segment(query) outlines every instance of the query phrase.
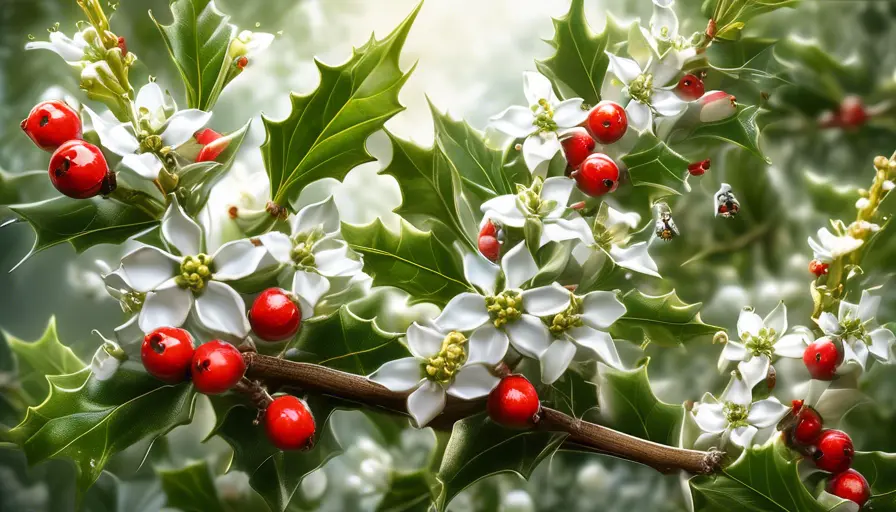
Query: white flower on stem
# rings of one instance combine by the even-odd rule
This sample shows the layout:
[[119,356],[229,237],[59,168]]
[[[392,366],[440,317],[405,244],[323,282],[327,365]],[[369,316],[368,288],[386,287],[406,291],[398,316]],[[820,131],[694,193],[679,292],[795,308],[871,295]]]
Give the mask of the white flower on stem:
[[598,244],[606,249],[615,264],[625,269],[655,277],[661,277],[656,263],[650,256],[648,250],[649,246],[647,242],[628,244],[630,231],[636,229],[642,216],[634,212],[627,213],[619,211],[603,203],[595,221],[595,230]]
[[119,345],[112,341],[108,340],[95,330],[94,333],[100,336],[103,341],[102,345],[98,348],[93,357],[90,364],[91,372],[97,380],[102,381],[110,379],[115,373],[120,366],[128,357]]
[[583,123],[588,116],[588,112],[582,109],[583,99],[577,98],[560,101],[554,93],[552,84],[548,78],[538,72],[524,72],[524,91],[529,107],[512,106],[490,119],[493,128],[514,138],[526,138],[522,146],[523,156],[529,170],[534,173],[543,164],[550,161],[561,148],[560,137],[565,131]]
[[671,58],[659,58],[651,47],[653,55],[644,67],[634,60],[617,56],[607,52],[610,62],[610,70],[623,85],[623,94],[631,99],[625,109],[630,125],[639,131],[652,131],[654,116],[670,117],[680,114],[687,106],[687,102],[679,98],[674,91],[675,84],[666,86],[675,79],[680,72],[680,63]]
[[820,228],[817,233],[817,240],[811,237],[808,238],[808,243],[814,254],[814,259],[818,260],[825,263],[829,263],[860,248],[863,244],[863,240],[854,238],[848,235],[838,236],[833,234],[826,228]]
[[841,339],[843,348],[843,364],[853,360],[864,369],[866,364],[869,353],[879,362],[886,363],[891,361],[891,348],[896,340],[896,335],[888,329],[876,326],[875,317],[881,300],[880,296],[873,296],[865,289],[858,305],[844,301],[840,303],[837,317],[829,312],[823,312],[817,321],[819,326],[828,337]]
[[460,331],[422,326],[415,322],[408,329],[406,338],[409,349],[413,356],[385,363],[368,378],[394,392],[411,392],[407,399],[407,409],[418,427],[424,427],[444,409],[447,394],[465,401],[485,397],[500,381],[490,370],[503,359],[507,347],[505,343],[503,352],[488,332],[481,329],[474,332],[469,338]]
[[284,276],[287,280],[292,270],[292,291],[298,297],[303,318],[311,318],[314,314],[314,307],[331,288],[330,278],[349,278],[361,272],[363,264],[362,258],[349,248],[341,236],[339,213],[333,197],[330,196],[325,200],[306,206],[290,219],[290,235],[274,231],[257,237],[274,259],[287,266],[288,271]]
[[719,399],[707,393],[701,402],[695,405],[692,411],[693,417],[698,426],[704,433],[699,436],[695,445],[702,448],[715,447],[723,450],[728,441],[744,449],[750,446],[755,435],[762,429],[772,427],[791,410],[773,397],[753,402],[751,388],[741,379],[734,375],[728,387]]
[[123,158],[121,163],[146,180],[156,180],[163,166],[160,155],[165,151],[174,149],[191,139],[195,133],[206,125],[211,117],[211,113],[196,109],[176,110],[176,105],[167,101],[161,88],[155,82],[151,82],[141,88],[137,95],[134,106],[137,120],[137,127],[129,123],[118,123],[96,113],[88,107],[84,106],[103,147]]
[[547,384],[553,383],[565,372],[577,352],[588,354],[588,359],[598,359],[615,368],[622,369],[622,363],[612,337],[607,331],[609,327],[625,314],[626,309],[613,292],[595,291],[580,297],[571,294],[570,306],[566,310],[544,320],[555,339],[540,357],[542,381]]
[[242,57],[246,57],[250,59],[267,49],[273,42],[275,38],[273,34],[261,32],[254,32],[247,30],[243,30],[232,40],[229,50],[229,54],[231,58],[236,59]]
[[550,242],[577,239],[588,245],[593,245],[595,241],[590,226],[579,214],[567,207],[570,195],[575,184],[573,180],[563,177],[553,177],[543,180],[537,176],[529,189],[518,184],[518,193],[499,196],[482,203],[481,209],[487,219],[492,219],[506,226],[523,229],[528,219],[540,221],[543,227],[539,242],[539,248]]
[[96,34],[95,30],[91,25],[83,30],[77,32],[71,39],[59,30],[50,32],[49,37],[49,41],[34,41],[26,43],[25,50],[43,49],[52,51],[61,57],[69,64],[76,67],[82,67],[86,65],[84,61],[90,60],[88,54],[90,50],[90,44],[86,41],[85,34],[89,31],[95,38]]
[[[666,44],[669,48],[664,56],[674,68],[680,69],[689,60],[697,55],[696,49],[686,38],[679,34],[679,21],[673,9],[674,0],[653,0],[653,12],[649,22],[650,36],[656,41]],[[649,45],[653,48],[657,48],[657,43],[650,40],[645,33]]]
[[236,240],[223,245],[212,255],[205,254],[205,241],[201,227],[186,214],[173,199],[162,220],[161,231],[164,240],[177,254],[149,246],[141,247],[122,257],[120,269],[104,277],[113,290],[120,282],[126,286],[128,299],[139,312],[126,324],[115,330],[130,331],[134,321],[145,334],[162,326],[179,327],[186,321],[191,312],[198,323],[210,331],[243,338],[248,334],[249,328],[246,318],[244,301],[237,292],[225,283],[249,276],[256,271],[266,254],[265,248],[248,239]]

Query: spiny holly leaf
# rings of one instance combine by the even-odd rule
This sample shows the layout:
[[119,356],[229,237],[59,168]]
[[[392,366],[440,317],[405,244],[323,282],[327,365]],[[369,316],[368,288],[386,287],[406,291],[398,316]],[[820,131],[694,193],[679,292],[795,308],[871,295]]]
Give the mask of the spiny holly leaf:
[[541,461],[555,453],[568,434],[554,432],[509,430],[491,421],[485,413],[460,420],[454,424],[437,476],[442,485],[436,504],[438,511],[444,511],[452,499],[463,490],[477,481],[488,476],[499,473],[513,473],[527,479],[535,468]]
[[326,318],[311,320],[303,325],[299,336],[294,345],[296,354],[289,350],[289,359],[322,365],[342,371],[359,375],[368,375],[388,361],[410,356],[409,351],[397,340],[401,334],[386,332],[379,328],[375,320],[369,320],[357,316],[349,310],[348,306],[343,306]]
[[861,473],[867,480],[871,488],[871,497],[868,503],[868,509],[876,511],[896,511],[896,454],[879,452],[857,452],[853,460],[852,468]]
[[612,427],[631,435],[666,445],[677,446],[681,421],[683,414],[683,406],[663,403],[654,395],[647,374],[648,360],[639,367],[632,370],[620,370],[599,364],[599,390],[601,414],[603,418],[607,419]]
[[93,246],[105,243],[118,244],[158,224],[158,220],[145,211],[135,206],[117,201],[98,197],[87,199],[74,199],[66,197],[58,197],[38,202],[11,206],[11,210],[30,224],[37,235],[32,249],[16,266],[20,265],[33,255],[50,247],[67,242],[73,246],[76,252],[80,253]]
[[471,290],[466,283],[462,267],[457,254],[437,241],[434,234],[418,230],[402,219],[398,234],[388,230],[379,218],[369,224],[361,226],[342,224],[342,235],[352,249],[363,255],[365,272],[372,276],[375,286],[393,286],[411,294],[411,303],[426,301],[443,305],[456,295]]
[[791,451],[780,442],[780,435],[764,445],[747,449],[736,462],[718,474],[693,477],[690,482],[695,512],[729,510],[762,512],[774,510],[784,512],[821,512],[833,510],[829,507],[821,505],[809,492],[800,479],[797,464],[800,456]]
[[598,398],[598,386],[576,371],[567,371],[558,380],[548,387],[546,397],[548,397],[553,407],[573,417],[590,421],[595,421],[600,409]]
[[378,41],[373,38],[365,45],[354,50],[348,62],[333,68],[316,60],[320,75],[320,86],[309,95],[291,94],[292,110],[284,121],[275,121],[263,116],[267,137],[261,149],[271,184],[271,194],[275,203],[284,205],[307,184],[325,177],[332,177],[341,180],[353,167],[373,160],[364,146],[367,137],[381,128],[393,116],[405,108],[399,103],[398,94],[410,74],[402,72],[399,66],[399,56],[409,30],[420,8],[419,4],[410,15],[385,39]]
[[237,131],[225,135],[213,144],[227,145],[214,161],[208,162],[200,162],[188,165],[183,168],[179,176],[178,199],[189,215],[197,215],[207,202],[212,189],[229,171],[235,159],[251,123],[250,121]]
[[433,498],[433,490],[437,484],[433,475],[427,468],[418,471],[406,472],[393,471],[391,474],[389,488],[375,510],[378,512],[426,512],[431,509]]
[[18,374],[18,383],[28,404],[35,405],[41,401],[47,394],[49,388],[46,378],[48,376],[74,373],[84,368],[85,364],[73,353],[71,349],[60,342],[57,335],[55,317],[51,317],[44,333],[39,339],[33,342],[27,342],[19,339],[8,333],[4,333],[8,344],[16,359]]
[[722,39],[735,40],[739,38],[747,21],[759,15],[782,8],[796,6],[800,0],[707,0],[703,2],[702,11],[708,17],[715,20],[717,25],[717,32],[715,37]]
[[160,33],[185,85],[188,107],[208,111],[212,109],[223,87],[226,76],[234,64],[227,53],[236,31],[236,27],[228,23],[229,17],[220,12],[213,0],[174,0],[170,6],[174,22],[169,25],[162,25],[150,14]]
[[638,290],[630,290],[621,299],[627,310],[624,316],[613,325],[610,331],[614,338],[624,339],[637,343],[656,343],[662,346],[675,347],[702,336],[711,336],[723,328],[706,324],[701,319],[699,313],[702,303],[687,304],[678,297],[674,290],[664,295],[652,296],[644,294]]
[[768,163],[771,161],[762,153],[759,147],[760,133],[756,121],[761,109],[757,106],[750,106],[738,105],[736,115],[719,122],[699,125],[689,136],[690,141],[702,138],[715,139],[730,142],[749,151]]
[[103,381],[96,379],[87,367],[76,373],[47,377],[50,384],[49,394],[44,402],[36,407],[30,407],[23,422],[10,431],[9,435],[24,451],[31,465],[51,458],[64,457],[74,460],[78,471],[78,490],[82,493],[96,481],[111,456],[145,439],[153,440],[192,419],[194,391],[190,384],[172,386],[163,384],[143,371],[121,366],[110,379]]
[[225,508],[218,494],[211,471],[206,461],[195,461],[184,467],[175,469],[157,469],[156,472],[161,482],[162,489],[167,498],[166,506],[188,512],[223,512]]
[[46,171],[41,170],[18,173],[10,173],[0,169],[0,206],[5,206],[22,202],[24,197],[31,189],[41,187],[48,189],[50,188],[45,185],[49,182]]
[[640,136],[634,148],[627,154],[621,158],[627,167],[631,181],[634,186],[647,186],[657,188],[669,195],[675,195],[679,194],[678,188],[682,186],[689,162],[652,134],[644,131]]

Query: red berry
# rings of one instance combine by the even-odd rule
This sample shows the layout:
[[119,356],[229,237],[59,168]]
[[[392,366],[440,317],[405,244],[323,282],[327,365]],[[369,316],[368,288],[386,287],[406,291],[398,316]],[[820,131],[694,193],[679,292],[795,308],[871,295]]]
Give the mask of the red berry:
[[570,167],[577,168],[593,150],[595,146],[595,141],[588,133],[583,130],[577,130],[561,141],[565,156]]
[[236,64],[239,69],[243,69],[248,65],[249,61],[247,57],[243,56],[237,60]]
[[209,144],[221,138],[222,136],[221,134],[209,128],[205,128],[195,133],[194,137],[198,143],[204,146]]
[[839,110],[839,118],[842,125],[847,128],[851,128],[860,126],[866,122],[869,116],[860,97],[856,96],[847,96],[842,101]]
[[871,491],[867,481],[860,473],[852,469],[849,469],[841,473],[833,476],[830,480],[827,487],[827,491],[832,494],[841,498],[853,501],[861,508],[870,497]]
[[197,389],[204,394],[219,394],[227,391],[240,381],[246,369],[245,363],[239,351],[231,344],[218,340],[214,340],[198,347],[195,351],[191,364],[191,370],[193,382]]
[[82,126],[81,119],[75,111],[62,101],[53,100],[42,102],[34,107],[27,118],[21,122],[20,126],[31,140],[41,149],[52,152],[66,142],[75,139],[80,139],[82,135]]
[[817,467],[822,470],[837,474],[849,469],[853,459],[854,451],[853,443],[850,438],[845,432],[838,430],[824,430],[819,438],[816,446],[816,450],[813,456]]
[[265,411],[265,427],[267,435],[272,444],[281,450],[293,450],[306,448],[310,446],[315,429],[315,424],[313,416],[304,402],[294,396],[286,395],[277,397],[268,405]]
[[805,445],[813,445],[820,435],[823,427],[823,420],[816,410],[810,407],[805,407],[800,411],[797,419],[797,423],[793,430],[793,437],[796,442]]
[[54,152],[51,158],[48,171],[51,182],[58,191],[67,196],[78,199],[90,198],[104,191],[104,182],[108,176],[114,176],[110,171],[104,156],[99,148],[89,143],[75,139],[64,143]]
[[587,125],[591,133],[595,139],[603,144],[609,144],[617,141],[622,138],[626,131],[628,126],[627,116],[623,107],[615,102],[607,101],[601,101],[589,114],[587,121]]
[[808,267],[810,273],[814,274],[817,278],[828,273],[829,265],[820,261],[816,260],[811,260]]
[[832,380],[835,375],[836,369],[842,359],[842,355],[833,341],[829,338],[820,338],[809,345],[804,352],[803,360],[812,378],[822,380]]
[[268,341],[281,341],[293,337],[298,331],[301,320],[301,312],[299,308],[286,292],[279,288],[269,288],[260,293],[254,302],[248,313],[250,323],[253,331],[262,339]]
[[194,354],[194,344],[192,336],[185,330],[179,328],[163,327],[155,330],[145,336],[141,348],[141,360],[148,373],[167,383],[174,384],[187,379],[192,358]]
[[492,420],[504,426],[518,428],[524,428],[533,426],[537,420],[537,416],[541,408],[537,393],[533,385],[524,377],[520,375],[511,375],[503,378],[495,389],[490,393],[487,403],[487,409]]
[[792,400],[792,407],[791,414],[796,415],[799,413],[803,406],[804,402],[803,400]]
[[500,256],[500,243],[496,237],[486,235],[484,236],[480,236],[478,240],[478,247],[480,252],[488,259],[493,262],[497,262]]
[[480,237],[485,236],[497,237],[497,228],[495,224],[490,220],[486,220],[485,224],[481,228],[479,234]]
[[711,163],[710,159],[706,159],[706,160],[690,163],[687,168],[689,173],[694,176],[699,176],[703,175],[706,171],[710,169]]
[[608,156],[602,153],[593,153],[586,158],[579,168],[571,174],[577,183],[579,189],[586,194],[594,197],[603,195],[616,189],[618,182],[620,173],[617,164]]
[[128,50],[125,38],[120,36],[117,40],[117,45],[121,52],[122,57],[126,57],[128,52]]
[[676,91],[679,97],[685,100],[691,101],[699,99],[705,92],[704,82],[698,77],[692,74],[687,74],[681,78],[676,87]]

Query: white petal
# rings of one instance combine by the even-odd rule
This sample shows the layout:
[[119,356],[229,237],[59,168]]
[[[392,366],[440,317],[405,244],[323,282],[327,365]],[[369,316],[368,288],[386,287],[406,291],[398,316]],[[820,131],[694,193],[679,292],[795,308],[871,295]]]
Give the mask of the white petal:
[[752,401],[752,390],[743,379],[733,377],[723,395],[723,400],[746,406],[750,405]]
[[609,52],[605,52],[609,59],[610,69],[617,78],[624,83],[628,84],[638,77],[642,72],[640,66],[633,60],[625,58],[619,57]]
[[436,355],[440,351],[442,342],[445,337],[443,334],[429,327],[419,325],[416,321],[408,329],[406,335],[409,349],[414,356],[419,359],[425,359]]
[[319,300],[330,290],[330,283],[326,278],[316,273],[301,270],[297,270],[293,276],[292,291],[299,299],[300,307],[303,319],[314,317],[314,309]]
[[655,89],[651,98],[651,104],[658,114],[665,117],[670,117],[678,115],[687,108],[688,102],[680,99],[673,91],[662,89]]
[[142,154],[127,154],[122,157],[122,164],[133,171],[142,178],[149,180],[154,180],[158,178],[159,173],[163,166],[162,162],[153,153],[144,153]]
[[622,248],[617,245],[612,246],[609,253],[612,258],[617,265],[623,268],[655,277],[661,278],[656,264],[650,256],[648,252],[648,246],[646,242],[639,242],[626,248]]
[[858,313],[858,318],[865,322],[872,321],[875,317],[881,301],[881,296],[873,296],[866,290],[864,290],[858,308],[857,315]]
[[143,246],[124,256],[121,263],[121,274],[129,287],[139,292],[148,292],[174,276],[177,272],[180,260],[161,250],[150,246]]
[[501,266],[505,276],[505,289],[515,289],[519,288],[533,278],[538,273],[538,266],[524,242],[520,242],[502,257]]
[[368,379],[381,385],[394,392],[405,392],[415,388],[421,383],[422,368],[421,367],[421,361],[413,357],[409,357],[386,362],[372,374],[368,378]]
[[832,381],[828,380],[823,380],[811,379],[808,383],[806,390],[803,396],[805,396],[804,401],[805,405],[812,406],[814,407],[819,401],[821,397],[828,388]]
[[72,63],[84,60],[84,50],[86,46],[83,41],[73,40],[69,38],[63,33],[59,31],[54,31],[49,34],[50,42],[30,42],[25,45],[25,50],[38,49],[45,49],[50,50],[56,53],[66,61]]
[[740,312],[737,324],[738,334],[741,340],[746,339],[747,334],[755,336],[759,334],[759,332],[764,326],[762,318],[752,311],[745,309]]
[[250,275],[255,272],[267,252],[264,246],[257,246],[247,239],[241,239],[224,244],[213,254],[212,258],[214,269],[213,279],[220,281],[236,280]]
[[494,388],[499,383],[500,379],[491,373],[485,365],[479,364],[467,364],[460,369],[453,382],[447,389],[447,393],[452,396],[465,400],[470,400],[482,397],[488,395]]
[[551,340],[551,335],[546,325],[538,318],[530,315],[523,314],[520,318],[515,321],[508,323],[504,328],[507,333],[514,348],[522,354],[532,358],[538,358],[541,353],[548,348]]
[[753,438],[759,430],[754,427],[750,425],[736,428],[731,431],[730,438],[731,442],[738,446],[745,448],[750,446]]
[[315,268],[323,275],[329,277],[343,277],[356,275],[363,269],[363,261],[350,258],[348,255],[355,253],[344,244],[338,248],[314,252],[315,260]]
[[500,271],[500,267],[488,260],[478,252],[469,252],[464,255],[464,274],[467,281],[471,284],[479,288],[486,294],[490,295],[495,293],[496,282]]
[[788,325],[787,318],[787,310],[783,301],[780,301],[776,307],[767,315],[763,321],[764,326],[767,328],[774,329],[777,337],[782,336],[787,329]]
[[652,123],[653,115],[648,106],[636,100],[631,100],[625,109],[628,120],[630,126],[640,132],[648,131],[652,131]]
[[116,372],[121,363],[121,361],[107,352],[103,346],[100,346],[92,358],[90,366],[91,372],[96,380],[103,381],[110,379]]
[[167,121],[167,125],[161,135],[162,140],[165,146],[169,146],[175,148],[183,144],[192,138],[194,134],[206,125],[213,114],[196,109],[188,109],[179,111],[172,115]]
[[165,240],[180,252],[181,256],[196,255],[202,253],[202,230],[199,225],[188,216],[176,201],[172,201],[162,220],[161,226],[162,234]]
[[502,112],[490,118],[490,126],[497,130],[514,138],[520,138],[525,137],[535,132],[534,117],[533,112],[528,108],[520,106],[510,106]]
[[560,206],[567,206],[570,196],[575,185],[575,181],[569,178],[563,177],[550,177],[544,181],[540,195],[540,198],[545,201],[555,201]]
[[623,227],[630,229],[636,229],[641,219],[640,213],[632,212],[627,213],[619,211],[611,207],[607,207],[607,218],[606,227],[611,230]]
[[337,231],[340,227],[339,212],[332,194],[324,200],[304,207],[294,216],[291,222],[292,234],[306,233],[314,229],[320,228],[326,233],[332,233]]
[[498,329],[489,321],[474,331],[469,340],[469,351],[468,364],[481,363],[492,365],[498,364],[505,357],[509,344],[509,340],[506,334]]
[[582,297],[583,302],[582,305],[583,310],[582,319],[586,325],[596,329],[607,329],[626,313],[626,307],[618,300],[615,293],[604,291],[596,291],[589,293]]
[[653,37],[663,40],[670,40],[675,38],[678,34],[679,22],[674,10],[669,7],[672,5],[663,5],[657,4],[657,0],[654,0],[654,9],[649,24]]
[[539,317],[554,315],[563,311],[569,307],[571,295],[570,291],[555,282],[551,285],[523,291],[522,293],[523,303],[523,308],[526,312]]
[[140,88],[135,101],[135,104],[138,109],[144,108],[152,114],[155,114],[164,107],[164,94],[158,84],[154,82],[150,82]]
[[110,123],[87,106],[83,105],[82,107],[87,113],[91,120],[93,127],[100,139],[102,146],[114,153],[120,156],[125,156],[131,154],[136,153],[139,148],[139,143],[129,128],[130,125],[126,123]]
[[722,432],[727,428],[728,422],[723,413],[723,405],[712,403],[700,403],[695,406],[694,420],[702,431],[712,433],[718,433]]
[[720,356],[729,361],[735,361],[739,362],[744,361],[747,356],[747,352],[744,345],[730,339],[725,345]]
[[[268,48],[273,42],[275,38],[274,34],[259,32],[252,32],[244,30],[240,34],[240,39],[244,42],[246,50],[245,56],[250,57],[258,54]],[[249,36],[245,36],[247,32]]]
[[139,325],[139,315],[134,315],[125,323],[115,328],[114,333],[119,344],[129,357],[136,358],[140,356],[142,341],[145,334]]
[[568,367],[576,352],[576,345],[567,339],[556,339],[550,345],[541,355],[539,358],[541,369],[541,378],[543,383],[547,384],[551,384],[561,377]]
[[230,334],[240,338],[245,338],[249,331],[249,327],[246,315],[246,306],[240,295],[228,285],[215,281],[209,281],[205,289],[195,300],[195,312],[200,323],[206,328],[214,332]]
[[281,263],[288,264],[293,263],[291,252],[293,248],[292,242],[286,234],[276,231],[272,231],[262,235],[257,238],[272,257]]
[[[868,346],[862,341],[858,341],[851,345],[854,352],[855,360],[860,366],[863,370],[866,368],[869,352]],[[844,361],[846,358],[846,353],[847,349],[850,345],[849,343],[844,343]]]
[[778,340],[774,346],[774,353],[779,356],[791,358],[802,358],[803,355],[808,345],[806,338],[803,334],[794,333],[784,336]]
[[154,291],[147,293],[144,303],[139,315],[139,325],[144,334],[160,327],[179,327],[184,323],[193,305],[193,295],[191,291],[181,288],[175,283],[174,279],[170,279]]
[[832,335],[840,334],[841,329],[839,322],[836,316],[829,312],[823,312],[818,319],[817,322],[819,326],[825,334]]
[[869,335],[872,341],[869,350],[876,359],[881,362],[888,362],[890,358],[890,348],[896,340],[896,335],[888,329],[884,328],[880,328],[871,332]]
[[503,224],[512,227],[522,228],[525,223],[525,217],[518,207],[516,195],[509,194],[496,197],[487,201],[481,205],[481,210],[486,216]]
[[599,357],[604,362],[610,366],[619,369],[623,368],[622,362],[620,358],[616,347],[610,334],[587,326],[582,326],[568,330],[568,334],[578,345],[591,351]]
[[562,148],[561,144],[555,132],[543,132],[530,135],[525,140],[522,148],[524,160],[529,170],[534,173],[539,170],[540,166],[549,162]]
[[407,403],[408,411],[414,420],[417,427],[421,428],[425,426],[443,410],[445,405],[446,397],[444,389],[440,385],[428,380],[424,380],[420,386],[412,393],[407,397]]
[[435,323],[441,331],[470,331],[480,326],[489,320],[489,315],[487,311],[484,296],[474,293],[462,293],[451,299],[439,316],[435,319]]
[[589,115],[589,111],[582,109],[583,100],[580,98],[572,98],[561,102],[554,106],[554,111],[553,120],[559,128],[569,128],[577,126],[583,123]]
[[754,403],[750,408],[748,415],[747,422],[752,425],[759,428],[766,428],[774,425],[786,415],[791,408],[784,405],[775,398],[768,398]]
[[749,361],[743,361],[738,364],[738,368],[747,386],[751,389],[767,378],[770,362],[767,356],[763,354],[751,357]]
[[544,220],[541,246],[551,241],[561,241],[577,239],[586,245],[593,245],[595,241],[591,227],[582,217],[578,216],[569,220],[560,218],[552,219]]
[[841,301],[839,305],[838,312],[838,319],[841,323],[849,319],[855,319],[859,318],[858,313],[859,308],[858,305],[850,303],[846,301]]
[[546,100],[553,104],[555,98],[552,85],[549,79],[540,73],[536,72],[528,71],[523,73],[523,87],[525,96],[530,106],[538,106],[540,100]]

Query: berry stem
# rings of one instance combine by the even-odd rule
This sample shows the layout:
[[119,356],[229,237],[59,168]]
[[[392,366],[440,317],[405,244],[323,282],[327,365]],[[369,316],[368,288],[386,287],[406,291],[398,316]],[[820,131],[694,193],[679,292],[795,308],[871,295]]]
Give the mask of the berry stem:
[[108,198],[127,204],[135,206],[142,210],[154,218],[161,218],[165,210],[163,206],[151,196],[141,191],[135,190],[120,184],[108,195]]

